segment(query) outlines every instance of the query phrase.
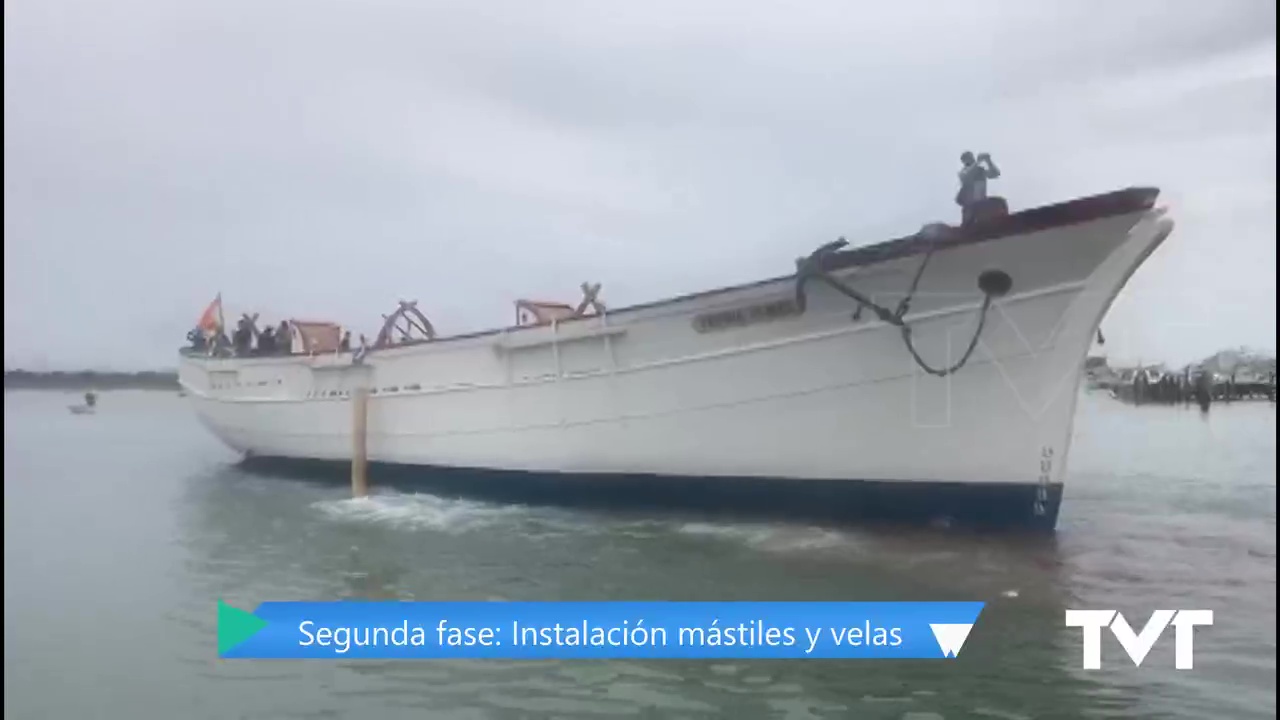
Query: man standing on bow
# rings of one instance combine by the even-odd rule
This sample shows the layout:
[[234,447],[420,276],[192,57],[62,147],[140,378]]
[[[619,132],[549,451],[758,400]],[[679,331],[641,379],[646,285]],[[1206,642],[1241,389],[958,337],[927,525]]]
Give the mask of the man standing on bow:
[[968,225],[973,219],[978,205],[987,198],[987,180],[999,178],[1000,172],[987,153],[980,153],[975,157],[972,152],[966,151],[961,155],[962,167],[959,173],[960,187],[955,199],[962,208],[962,225]]

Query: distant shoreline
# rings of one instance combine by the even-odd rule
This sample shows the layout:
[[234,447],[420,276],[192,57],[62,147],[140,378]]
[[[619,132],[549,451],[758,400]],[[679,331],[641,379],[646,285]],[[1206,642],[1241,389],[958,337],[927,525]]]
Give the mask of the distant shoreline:
[[180,389],[176,372],[148,371],[132,372],[76,371],[61,371],[39,372],[20,370],[6,370],[4,374],[4,390],[26,389],[33,390],[99,390],[136,389],[176,391]]

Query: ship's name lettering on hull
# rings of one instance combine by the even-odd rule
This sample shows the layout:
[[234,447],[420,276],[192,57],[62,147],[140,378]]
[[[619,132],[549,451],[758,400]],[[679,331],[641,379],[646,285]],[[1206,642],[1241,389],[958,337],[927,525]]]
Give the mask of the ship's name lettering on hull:
[[798,316],[800,310],[795,300],[790,298],[766,302],[703,314],[695,317],[693,321],[696,332],[711,332]]

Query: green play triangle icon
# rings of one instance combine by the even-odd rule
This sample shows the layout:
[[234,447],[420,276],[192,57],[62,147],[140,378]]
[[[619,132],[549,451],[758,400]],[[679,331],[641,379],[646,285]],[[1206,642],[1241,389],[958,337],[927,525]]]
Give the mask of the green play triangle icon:
[[251,637],[269,624],[252,613],[231,606],[219,599],[218,604],[217,630],[218,638],[218,651],[220,655],[225,653]]

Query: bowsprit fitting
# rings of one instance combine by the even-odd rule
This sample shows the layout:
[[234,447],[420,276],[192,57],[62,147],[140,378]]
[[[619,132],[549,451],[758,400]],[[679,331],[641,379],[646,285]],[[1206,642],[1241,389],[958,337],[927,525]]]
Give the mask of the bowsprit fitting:
[[797,260],[796,303],[802,314],[807,306],[806,285],[811,280],[820,280],[858,304],[853,318],[858,319],[864,308],[869,308],[884,322],[898,327],[906,347],[919,367],[929,374],[944,377],[961,369],[968,361],[975,349],[985,325],[993,299],[1007,294],[1012,287],[1012,278],[1001,270],[986,270],[978,276],[978,285],[984,296],[976,329],[962,357],[950,367],[934,368],[924,361],[914,347],[912,328],[903,320],[933,254],[939,246],[939,242],[923,231],[916,236],[927,242],[928,246],[906,294],[893,311],[877,303],[850,285],[834,277],[824,269],[827,259],[846,246],[848,242],[843,238],[823,245],[807,257]]

